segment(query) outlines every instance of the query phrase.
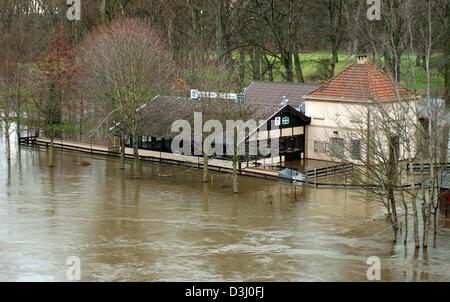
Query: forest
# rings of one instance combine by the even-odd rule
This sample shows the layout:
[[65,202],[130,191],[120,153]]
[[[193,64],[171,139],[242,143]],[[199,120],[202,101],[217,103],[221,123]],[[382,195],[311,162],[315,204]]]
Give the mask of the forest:
[[[365,53],[371,56],[372,61],[383,68],[407,86],[413,88],[413,70],[416,77],[416,86],[421,94],[425,88],[424,73],[428,39],[432,38],[431,73],[433,94],[443,95],[444,81],[448,81],[449,25],[449,3],[445,0],[430,1],[422,0],[381,0],[380,20],[369,20],[367,15],[373,1],[357,0],[174,0],[80,0],[80,20],[69,20],[66,15],[72,1],[58,0],[3,0],[0,4],[0,40],[1,46],[0,63],[3,79],[11,65],[37,63],[40,54],[48,49],[51,32],[56,29],[62,33],[71,47],[76,48],[83,40],[85,36],[97,27],[125,17],[139,18],[160,34],[181,71],[190,68],[193,55],[200,55],[203,59],[225,64],[235,72],[238,80],[236,90],[241,89],[253,80],[285,81],[290,82],[322,82],[334,75],[354,60],[355,53]],[[427,8],[430,4],[432,17],[431,34],[428,38]]]

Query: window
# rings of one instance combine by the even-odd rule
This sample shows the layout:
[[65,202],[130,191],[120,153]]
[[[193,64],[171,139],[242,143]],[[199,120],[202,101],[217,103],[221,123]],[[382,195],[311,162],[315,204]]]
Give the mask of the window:
[[344,139],[342,138],[331,138],[331,152],[333,156],[339,158],[343,158],[344,156],[345,147],[344,144]]
[[351,154],[353,159],[361,159],[361,140],[357,139],[352,139],[351,142]]
[[315,139],[314,144],[314,151],[318,153],[326,153],[326,151],[327,143],[323,141],[316,141]]

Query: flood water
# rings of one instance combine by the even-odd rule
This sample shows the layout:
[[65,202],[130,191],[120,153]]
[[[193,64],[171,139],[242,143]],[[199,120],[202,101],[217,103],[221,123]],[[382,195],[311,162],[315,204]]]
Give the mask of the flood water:
[[450,281],[450,232],[448,220],[441,219],[439,232],[434,246],[426,253],[415,254],[412,247],[392,243],[390,226],[383,220],[384,212],[378,203],[363,198],[354,190],[298,188],[295,196],[292,185],[284,182],[245,177],[239,179],[240,194],[232,194],[229,187],[230,179],[226,174],[213,173],[213,183],[203,184],[201,171],[161,165],[143,164],[143,179],[131,179],[127,171],[120,171],[118,160],[69,152],[56,152],[56,167],[49,171],[46,151],[24,147],[18,152],[14,148],[10,166],[6,164],[4,140],[0,138],[0,281],[67,281],[67,258],[74,255],[81,260],[81,281],[366,281],[367,257],[378,256],[382,260],[381,275],[383,281]]

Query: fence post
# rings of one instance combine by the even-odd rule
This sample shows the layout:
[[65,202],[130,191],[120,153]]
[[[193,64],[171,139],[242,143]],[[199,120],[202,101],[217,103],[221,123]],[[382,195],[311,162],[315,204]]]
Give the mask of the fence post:
[[314,185],[316,189],[317,187],[317,168],[315,168],[314,171]]

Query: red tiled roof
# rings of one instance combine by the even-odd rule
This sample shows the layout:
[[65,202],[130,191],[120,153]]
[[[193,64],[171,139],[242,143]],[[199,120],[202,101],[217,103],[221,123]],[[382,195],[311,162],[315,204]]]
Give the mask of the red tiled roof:
[[403,99],[414,98],[414,93],[403,87],[392,79],[385,73],[372,64],[367,63],[365,64],[354,64],[349,66],[336,76],[323,84],[306,96],[306,98],[317,98],[325,100],[360,101],[378,101],[382,102],[398,100],[398,95]]

